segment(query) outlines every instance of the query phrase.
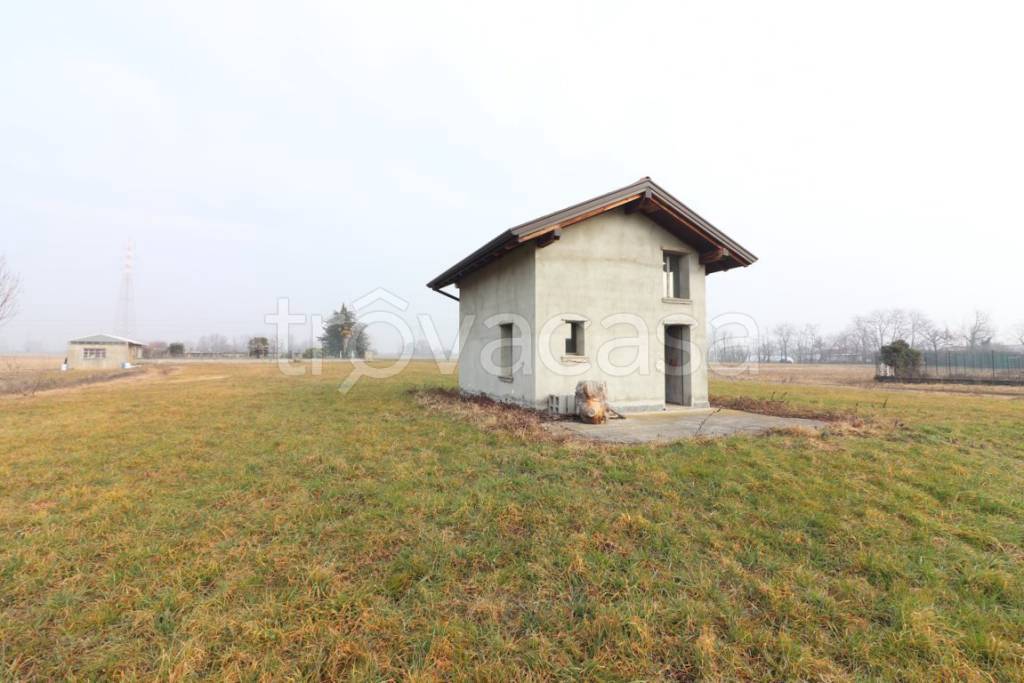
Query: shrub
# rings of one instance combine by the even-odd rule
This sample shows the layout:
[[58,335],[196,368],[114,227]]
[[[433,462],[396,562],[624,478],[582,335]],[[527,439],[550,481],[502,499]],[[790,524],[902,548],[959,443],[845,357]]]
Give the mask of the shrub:
[[906,341],[900,339],[881,347],[880,354],[882,363],[891,368],[894,376],[901,378],[919,377],[922,355],[918,350],[912,348]]

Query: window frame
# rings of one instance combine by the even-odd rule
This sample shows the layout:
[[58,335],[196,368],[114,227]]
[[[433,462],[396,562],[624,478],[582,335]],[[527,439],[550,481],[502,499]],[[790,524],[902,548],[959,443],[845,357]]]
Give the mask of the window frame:
[[499,338],[500,342],[499,351],[499,356],[500,369],[499,379],[507,381],[511,381],[513,377],[514,365],[514,324],[512,322],[499,324]]
[[585,331],[586,321],[582,320],[568,319],[564,321],[569,325],[569,335],[565,340],[564,355],[574,357],[585,357]]
[[690,274],[691,268],[690,253],[668,249],[663,249],[662,270],[663,278],[663,298],[670,300],[690,301],[691,297],[690,288]]

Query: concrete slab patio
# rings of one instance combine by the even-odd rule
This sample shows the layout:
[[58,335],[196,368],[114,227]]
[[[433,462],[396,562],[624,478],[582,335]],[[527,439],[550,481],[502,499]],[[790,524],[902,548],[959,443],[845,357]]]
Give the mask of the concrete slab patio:
[[820,428],[827,424],[819,420],[771,416],[726,409],[701,409],[674,408],[663,411],[646,413],[631,413],[624,419],[613,419],[602,425],[593,425],[572,421],[548,422],[547,428],[591,440],[613,443],[639,443],[672,441],[700,436],[726,436],[736,434],[762,434],[774,429],[791,427]]

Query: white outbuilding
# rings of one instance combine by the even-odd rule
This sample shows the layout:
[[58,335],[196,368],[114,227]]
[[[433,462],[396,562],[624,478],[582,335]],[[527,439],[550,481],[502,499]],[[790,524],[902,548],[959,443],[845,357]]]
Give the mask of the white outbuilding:
[[68,341],[67,357],[68,367],[72,369],[114,369],[122,367],[126,364],[133,364],[142,358],[144,345],[140,342],[110,334],[97,334]]

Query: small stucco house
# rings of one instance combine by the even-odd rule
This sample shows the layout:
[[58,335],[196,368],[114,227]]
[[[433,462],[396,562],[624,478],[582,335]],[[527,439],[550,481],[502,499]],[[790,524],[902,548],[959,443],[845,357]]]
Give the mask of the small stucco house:
[[69,369],[114,369],[122,367],[124,363],[134,363],[142,358],[144,344],[140,342],[109,334],[97,334],[68,341],[67,358]]
[[[752,264],[757,258],[647,177],[630,185],[508,229],[430,281],[428,287],[459,302],[460,322],[459,382],[462,391],[538,409],[555,409],[564,412],[579,380],[598,380],[607,383],[610,404],[619,411],[662,410],[667,404],[708,407],[706,275]],[[443,289],[456,286],[458,295]]]

